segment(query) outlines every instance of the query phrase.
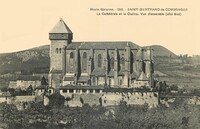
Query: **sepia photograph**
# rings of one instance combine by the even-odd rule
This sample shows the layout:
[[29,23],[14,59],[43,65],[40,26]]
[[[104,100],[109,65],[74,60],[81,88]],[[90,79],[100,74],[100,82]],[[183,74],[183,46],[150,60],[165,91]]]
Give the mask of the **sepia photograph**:
[[0,9],[0,14],[1,18],[0,23],[0,129],[200,129],[200,40],[198,37],[200,33],[200,2],[197,0],[186,1],[186,0],[163,1],[157,0],[152,1],[138,0],[112,0],[108,1],[104,0],[98,1],[87,0],[83,1],[79,0],[70,1],[64,0],[38,0],[32,1],[20,0],[18,1],[8,0],[1,2]]

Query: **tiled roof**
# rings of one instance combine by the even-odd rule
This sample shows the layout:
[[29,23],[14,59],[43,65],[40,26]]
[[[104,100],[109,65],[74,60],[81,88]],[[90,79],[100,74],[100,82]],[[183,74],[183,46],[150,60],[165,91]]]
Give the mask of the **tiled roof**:
[[105,76],[106,72],[106,70],[102,68],[97,68],[93,70],[91,75],[100,76]]
[[85,90],[89,89],[87,90],[92,89],[104,89],[104,87],[100,86],[62,86],[64,87],[59,87],[60,91],[62,89],[87,89]]
[[62,73],[64,71],[60,70],[56,70],[54,69],[49,72],[51,73]]
[[87,81],[91,78],[88,76],[80,76],[78,80],[78,82],[89,82]]
[[74,81],[74,77],[64,77],[64,81]]
[[123,41],[119,42],[119,41],[114,42],[114,41],[112,42],[73,42],[67,46],[67,49],[77,49],[75,48],[84,49],[91,49],[89,48],[98,49],[114,49],[116,48],[121,49],[125,49],[126,46],[130,46],[131,49],[138,49],[139,47],[139,46],[131,42]]
[[72,33],[72,32],[66,24],[61,18],[59,21],[49,33]]

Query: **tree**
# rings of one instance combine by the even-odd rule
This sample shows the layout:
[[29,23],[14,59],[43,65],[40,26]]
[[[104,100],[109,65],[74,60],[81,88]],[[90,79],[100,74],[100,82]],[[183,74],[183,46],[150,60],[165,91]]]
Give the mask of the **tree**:
[[186,127],[188,126],[189,121],[189,117],[183,117],[182,120],[182,125]]
[[48,84],[44,76],[43,76],[41,80],[41,85],[48,85]]
[[31,84],[26,90],[26,91],[28,95],[32,95],[33,89],[33,88]]
[[62,108],[64,105],[65,101],[65,97],[63,96],[58,92],[55,93],[49,96],[49,107],[56,108]]
[[100,106],[102,106],[102,96],[101,98],[100,96],[99,101]]
[[15,89],[13,88],[9,88],[8,90],[13,97],[15,94]]
[[80,101],[83,106],[84,102],[84,101],[82,97],[80,97]]
[[70,97],[66,97],[65,100],[67,103],[68,106],[68,102],[72,100],[71,99]]
[[2,92],[7,92],[8,90],[8,88],[6,87],[4,87],[2,88],[1,89]]

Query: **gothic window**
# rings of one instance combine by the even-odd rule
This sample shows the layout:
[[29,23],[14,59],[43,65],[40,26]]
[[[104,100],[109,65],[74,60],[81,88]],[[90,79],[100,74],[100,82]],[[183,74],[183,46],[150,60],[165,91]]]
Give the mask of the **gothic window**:
[[56,53],[58,53],[58,48],[56,48]]
[[82,64],[82,68],[83,72],[87,72],[87,53],[85,52],[83,53]]
[[114,69],[114,59],[113,56],[110,60],[110,69]]
[[74,57],[74,55],[72,51],[70,54],[70,59],[73,59]]
[[120,60],[120,65],[121,69],[124,69],[125,67],[125,60],[123,56]]
[[98,67],[101,68],[102,66],[102,57],[100,53],[98,56]]
[[70,67],[69,72],[72,73],[73,72],[74,66],[74,53],[72,52],[70,53],[69,64],[69,69]]
[[94,76],[92,79],[93,83],[94,85],[96,81],[95,77]]
[[59,53],[61,53],[61,48],[59,48]]

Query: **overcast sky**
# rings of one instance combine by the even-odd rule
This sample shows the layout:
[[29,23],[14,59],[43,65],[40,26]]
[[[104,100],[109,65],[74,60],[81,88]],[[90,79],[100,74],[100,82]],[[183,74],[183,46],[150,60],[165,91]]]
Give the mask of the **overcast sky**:
[[[73,0],[69,1],[65,0],[9,0],[5,1],[1,0],[0,9],[0,53],[11,52],[18,51],[49,44],[48,33],[60,19],[61,16],[74,34],[74,41],[131,41],[141,46],[152,45],[161,45],[171,50],[176,54],[190,54],[188,55],[200,54],[200,6],[197,0],[164,0],[154,0],[150,1],[142,0],[108,0],[101,0],[97,1],[91,0]],[[132,8],[188,8],[188,12],[183,12],[183,16],[97,16],[95,12],[90,10],[90,8],[125,8],[123,9]]]

